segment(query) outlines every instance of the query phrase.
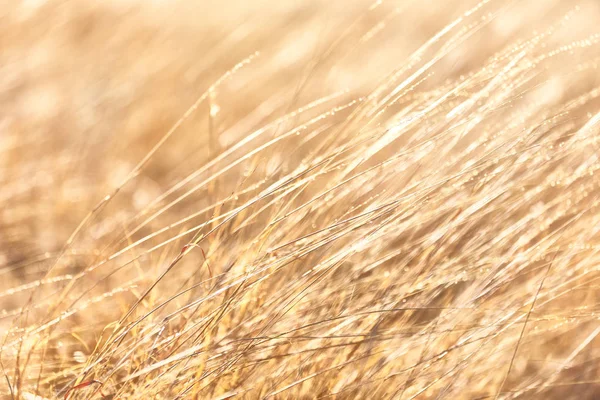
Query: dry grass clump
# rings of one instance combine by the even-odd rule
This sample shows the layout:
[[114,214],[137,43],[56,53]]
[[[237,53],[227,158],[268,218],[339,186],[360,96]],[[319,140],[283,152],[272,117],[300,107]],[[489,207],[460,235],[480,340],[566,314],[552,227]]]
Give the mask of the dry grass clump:
[[0,397],[8,399],[93,399],[315,398],[580,399],[600,397],[599,279],[600,205],[599,159],[600,105],[598,5],[597,1],[387,1],[229,2],[65,1],[3,3],[0,45],[0,358],[2,370]]

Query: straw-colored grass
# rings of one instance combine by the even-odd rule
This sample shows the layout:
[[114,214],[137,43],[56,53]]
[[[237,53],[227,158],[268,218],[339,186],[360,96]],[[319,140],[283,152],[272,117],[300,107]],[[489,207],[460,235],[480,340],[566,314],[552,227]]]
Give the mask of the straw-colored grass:
[[600,5],[596,0],[446,1],[228,0],[224,2],[128,0],[98,1],[27,0],[1,3],[0,17],[0,398],[5,399],[406,399],[590,399],[600,397],[600,217],[600,69]]

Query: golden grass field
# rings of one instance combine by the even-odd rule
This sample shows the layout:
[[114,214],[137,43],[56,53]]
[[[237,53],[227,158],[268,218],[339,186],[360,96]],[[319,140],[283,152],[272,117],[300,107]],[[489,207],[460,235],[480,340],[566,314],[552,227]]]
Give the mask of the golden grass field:
[[396,0],[228,0],[221,2],[182,0],[13,0],[0,5],[0,399],[39,400],[62,399],[600,399],[600,3],[596,0],[444,0],[422,1]]

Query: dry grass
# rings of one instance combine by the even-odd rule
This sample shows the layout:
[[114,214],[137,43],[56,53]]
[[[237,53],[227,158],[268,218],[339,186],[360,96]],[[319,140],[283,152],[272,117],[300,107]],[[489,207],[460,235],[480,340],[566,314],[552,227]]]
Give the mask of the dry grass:
[[596,0],[452,1],[229,1],[222,3],[183,1],[25,1],[0,4],[0,297],[1,399],[64,399],[70,387],[100,381],[68,392],[69,399],[306,398],[588,399],[600,397],[599,248],[600,152],[599,6]]

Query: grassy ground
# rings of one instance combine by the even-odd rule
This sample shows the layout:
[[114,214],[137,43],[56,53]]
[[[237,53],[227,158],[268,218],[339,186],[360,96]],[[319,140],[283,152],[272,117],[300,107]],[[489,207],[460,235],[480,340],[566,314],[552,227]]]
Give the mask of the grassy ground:
[[596,0],[450,1],[257,1],[27,0],[0,4],[0,399],[285,399],[289,398],[358,399],[591,399],[600,397],[599,278],[600,221],[599,138],[600,130],[600,6]]

